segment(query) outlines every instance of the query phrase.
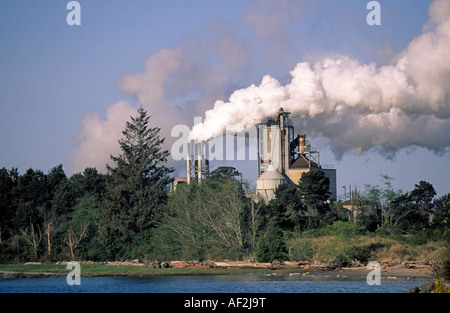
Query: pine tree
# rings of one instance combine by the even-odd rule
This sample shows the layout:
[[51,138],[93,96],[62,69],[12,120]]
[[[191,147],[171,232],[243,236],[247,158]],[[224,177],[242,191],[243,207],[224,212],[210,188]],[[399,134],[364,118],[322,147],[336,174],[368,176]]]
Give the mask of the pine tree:
[[119,142],[122,154],[110,157],[116,166],[107,166],[110,175],[107,185],[107,202],[111,233],[115,242],[118,238],[121,245],[131,242],[134,236],[150,229],[154,226],[156,211],[160,205],[166,203],[167,197],[167,191],[166,187],[173,179],[168,175],[174,170],[165,166],[170,152],[161,148],[164,140],[159,137],[160,127],[149,128],[149,117],[146,112],[141,106],[138,110],[138,117],[131,117],[131,121],[126,123],[126,129],[122,132],[124,136]]
[[327,213],[330,213],[330,207],[328,201],[330,193],[329,192],[329,186],[330,182],[323,171],[319,170],[315,170],[303,173],[299,181],[298,190],[303,202],[307,209],[305,213],[307,220],[308,228],[315,228],[324,225],[328,222],[325,217]]

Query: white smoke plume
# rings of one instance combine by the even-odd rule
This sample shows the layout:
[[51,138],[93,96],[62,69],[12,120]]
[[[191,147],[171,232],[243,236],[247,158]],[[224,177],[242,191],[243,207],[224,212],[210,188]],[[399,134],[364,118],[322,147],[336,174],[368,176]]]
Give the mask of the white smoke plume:
[[306,132],[309,136],[327,138],[338,159],[347,152],[358,154],[376,148],[387,157],[392,156],[399,149],[411,146],[425,147],[440,154],[450,147],[450,2],[446,0],[435,0],[429,7],[430,18],[421,35],[415,37],[403,51],[399,53],[391,65],[361,64],[358,60],[345,56],[339,56],[328,58],[314,64],[306,62],[299,63],[290,73],[292,78],[290,83],[283,85],[269,75],[264,76],[260,84],[237,90],[230,96],[228,102],[217,100],[213,108],[205,112],[205,121],[192,129],[191,139],[202,141],[211,139],[222,134],[227,128],[238,131],[261,122],[264,118],[275,115],[280,107],[288,108],[299,119],[297,131]]
[[87,167],[95,167],[101,172],[106,171],[106,165],[110,160],[110,154],[117,155],[120,151],[120,147],[117,140],[121,138],[124,127],[130,116],[136,116],[136,110],[128,101],[119,101],[108,108],[106,114],[106,120],[102,119],[99,113],[92,113],[88,114],[83,118],[82,125],[82,130],[76,139],[79,143],[78,148],[72,157],[72,166],[74,172],[81,172]]
[[[364,64],[356,59],[341,55],[322,59],[318,62],[303,62],[293,66],[302,57],[298,54],[303,38],[286,25],[315,13],[314,4],[306,1],[286,1],[259,0],[251,1],[242,19],[253,38],[242,38],[233,26],[223,21],[213,21],[203,32],[185,37],[173,46],[158,51],[148,57],[141,72],[121,74],[115,84],[125,96],[131,96],[133,100],[116,102],[108,109],[104,119],[97,113],[87,114],[83,120],[72,159],[72,172],[83,171],[85,167],[92,166],[101,171],[105,171],[105,164],[110,162],[110,155],[120,153],[118,143],[127,120],[136,114],[137,107],[141,105],[150,113],[152,126],[162,127],[160,135],[166,139],[164,148],[170,150],[171,144],[179,138],[171,138],[172,127],[179,124],[191,127],[196,116],[204,116],[204,123],[192,128],[191,138],[206,140],[222,134],[227,126],[233,126],[236,132],[258,123],[268,116],[274,116],[281,105],[292,110],[296,130],[314,138],[326,138],[338,158],[347,152],[361,153],[375,148],[388,157],[403,147],[414,146],[425,147],[437,153],[445,152],[450,145],[450,7],[449,0],[435,0],[429,7],[430,19],[418,36],[388,65]],[[292,68],[290,83],[284,84],[267,74],[259,84],[240,89],[264,74],[268,63],[275,68]],[[181,171],[185,167],[184,163],[179,166]]]

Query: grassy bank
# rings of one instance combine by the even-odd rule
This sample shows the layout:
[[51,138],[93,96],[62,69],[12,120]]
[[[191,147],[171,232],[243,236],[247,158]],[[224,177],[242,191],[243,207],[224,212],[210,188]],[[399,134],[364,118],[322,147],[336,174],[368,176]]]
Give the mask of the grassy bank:
[[[306,279],[320,279],[320,277],[350,279],[360,279],[364,280],[369,272],[365,267],[355,268],[338,268],[334,270],[328,270],[321,268],[292,268],[274,269],[252,268],[160,268],[128,266],[112,266],[104,264],[81,264],[81,277],[88,277],[111,276],[157,276],[183,275],[263,275],[267,276],[282,275],[300,275]],[[65,265],[45,264],[36,265],[14,264],[0,264],[0,277],[16,277],[20,278],[31,277],[65,276],[70,272]],[[381,271],[381,275],[382,279],[401,281],[403,279],[433,279],[433,274],[431,270],[427,269],[395,268],[386,268]]]
[[370,260],[381,262],[402,262],[426,260],[427,261],[441,263],[444,259],[447,252],[446,244],[444,240],[435,242],[430,241],[419,244],[409,242],[406,238],[398,239],[378,237],[362,236],[351,237],[341,236],[322,236],[318,237],[290,238],[287,243],[290,258],[300,260],[311,261],[316,260],[326,264],[330,264],[336,261],[338,256],[344,257],[348,254],[349,258],[352,250],[354,254],[359,253],[362,262]]
[[[290,238],[286,240],[289,257],[291,261],[321,262],[323,266],[328,265],[332,267],[348,267],[366,264],[370,261],[375,261],[396,264],[413,261],[425,261],[429,263],[442,263],[445,258],[447,250],[445,241],[425,241],[420,243],[407,237],[397,238],[374,237],[368,236],[323,235],[318,237],[310,236]],[[315,271],[314,267],[307,269],[294,267],[274,269],[266,268],[256,268],[222,267],[206,268],[186,267],[154,268],[150,266],[116,265],[97,263],[81,263],[82,276],[147,276],[170,275],[215,275],[250,274],[274,274],[303,273],[307,271]],[[40,264],[0,264],[0,275],[32,276],[53,275],[67,275],[70,271],[65,264],[44,263]]]
[[[270,269],[252,268],[154,268],[150,266],[113,266],[105,264],[81,264],[81,276],[148,276],[171,275],[226,275],[249,274],[278,274],[301,273],[307,270],[294,268],[288,269],[278,269],[274,270]],[[0,264],[0,274],[4,274],[10,273],[16,276],[30,276],[53,275],[66,275],[71,271],[64,265],[45,263],[40,264]]]

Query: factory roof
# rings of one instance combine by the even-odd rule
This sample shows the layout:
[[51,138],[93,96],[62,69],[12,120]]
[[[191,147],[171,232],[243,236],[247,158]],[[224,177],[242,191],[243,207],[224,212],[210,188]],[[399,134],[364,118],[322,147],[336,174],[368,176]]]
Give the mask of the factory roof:
[[[300,157],[297,159],[292,163],[290,168],[292,169],[299,168],[309,168],[309,164],[307,160],[306,160],[302,157]],[[313,161],[309,161],[311,162],[311,167],[319,168],[317,167],[319,167],[317,163]]]

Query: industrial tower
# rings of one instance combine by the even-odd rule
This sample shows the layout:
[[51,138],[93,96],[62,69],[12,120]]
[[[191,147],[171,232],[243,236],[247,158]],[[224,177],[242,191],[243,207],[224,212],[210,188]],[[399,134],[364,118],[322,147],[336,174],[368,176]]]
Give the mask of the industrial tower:
[[330,168],[323,168],[320,163],[320,155],[316,148],[311,147],[304,134],[298,134],[294,139],[294,127],[289,119],[290,111],[286,109],[280,108],[276,118],[268,118],[258,126],[258,176],[256,184],[256,193],[268,201],[274,198],[274,192],[278,185],[285,182],[293,184],[298,184],[303,173],[315,170],[322,170],[330,181],[330,197],[335,198],[337,193],[336,186],[336,169]]

